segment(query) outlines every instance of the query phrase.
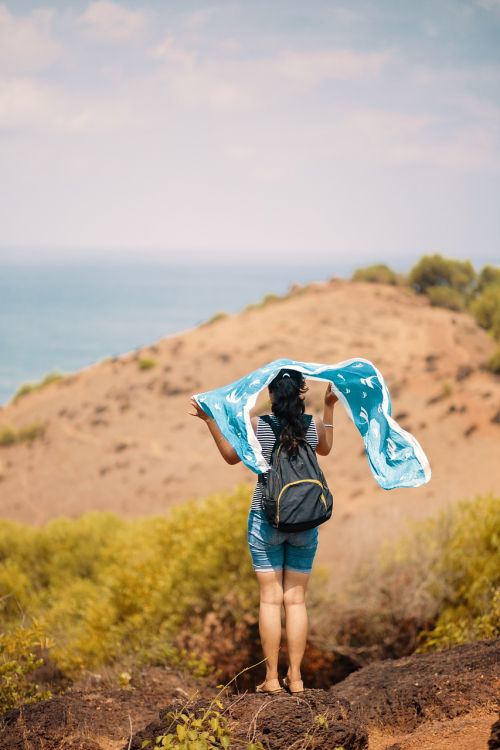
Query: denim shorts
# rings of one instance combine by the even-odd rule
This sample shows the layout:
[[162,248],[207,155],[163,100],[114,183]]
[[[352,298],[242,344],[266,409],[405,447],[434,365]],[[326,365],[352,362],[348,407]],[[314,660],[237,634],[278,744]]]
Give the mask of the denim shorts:
[[250,510],[247,528],[249,549],[255,571],[266,571],[287,569],[310,574],[318,543],[318,527],[298,532],[284,532],[273,527],[263,512]]

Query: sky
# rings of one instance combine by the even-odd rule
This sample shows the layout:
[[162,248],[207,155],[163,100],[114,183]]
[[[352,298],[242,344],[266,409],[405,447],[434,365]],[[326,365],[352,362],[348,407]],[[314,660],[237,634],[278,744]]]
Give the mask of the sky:
[[389,263],[434,252],[479,263],[500,261],[500,0],[266,0],[159,0],[147,2],[45,2],[14,0],[0,3],[0,258],[152,258],[190,262],[320,263],[334,259]]

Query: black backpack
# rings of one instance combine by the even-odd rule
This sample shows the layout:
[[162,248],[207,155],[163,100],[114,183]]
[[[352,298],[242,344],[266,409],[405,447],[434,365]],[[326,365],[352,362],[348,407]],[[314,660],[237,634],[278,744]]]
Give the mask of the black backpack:
[[[271,455],[269,471],[258,476],[262,491],[261,507],[264,513],[272,526],[285,532],[296,532],[315,527],[327,521],[332,516],[333,498],[317,460],[315,450],[305,438],[300,438],[297,453],[289,455],[283,448],[280,439],[281,427],[276,424],[268,414],[260,417],[271,427],[276,438]],[[312,415],[303,415],[306,432],[312,420]]]

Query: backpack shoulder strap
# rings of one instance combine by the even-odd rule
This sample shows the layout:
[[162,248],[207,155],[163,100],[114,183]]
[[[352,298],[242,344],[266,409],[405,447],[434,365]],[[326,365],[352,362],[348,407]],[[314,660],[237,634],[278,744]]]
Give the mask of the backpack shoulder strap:
[[301,442],[308,445],[309,446],[306,436],[313,419],[313,416],[309,414],[308,415],[304,414],[301,418],[304,426],[304,434],[302,438],[301,437]]
[[[281,426],[272,419],[270,415],[261,415],[261,419],[270,426],[275,436],[276,440],[279,440],[282,430]],[[307,415],[302,415],[302,419],[304,423],[306,432],[308,430],[313,418],[311,414]]]
[[270,415],[261,415],[261,419],[270,426],[275,436],[276,440],[279,440],[281,433],[281,427],[277,424],[272,419]]
[[[270,415],[261,415],[260,418],[262,420],[271,428],[275,437],[275,442],[272,449],[271,453],[271,457],[273,455],[280,438],[281,432],[281,427],[273,421]],[[266,474],[262,473],[258,475],[259,481],[263,482],[265,478]]]
[[305,413],[302,417],[303,420],[305,424],[306,430],[310,428],[309,427],[312,421],[313,417],[311,414],[306,415]]

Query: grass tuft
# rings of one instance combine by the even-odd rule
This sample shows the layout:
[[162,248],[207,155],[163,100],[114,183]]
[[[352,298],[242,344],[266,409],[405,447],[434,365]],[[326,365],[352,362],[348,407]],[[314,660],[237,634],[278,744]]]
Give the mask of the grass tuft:
[[4,447],[19,443],[26,442],[30,443],[38,437],[42,436],[45,431],[45,426],[43,423],[36,421],[22,427],[17,430],[9,425],[0,426],[0,446]]
[[14,402],[30,393],[40,390],[52,383],[60,380],[64,377],[61,373],[55,372],[51,372],[44,377],[41,381],[22,384],[12,398],[12,402]]
[[149,357],[142,357],[137,359],[138,368],[141,370],[149,370],[157,366],[158,362],[154,359]]

